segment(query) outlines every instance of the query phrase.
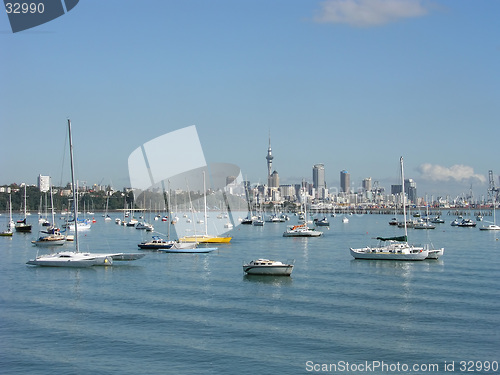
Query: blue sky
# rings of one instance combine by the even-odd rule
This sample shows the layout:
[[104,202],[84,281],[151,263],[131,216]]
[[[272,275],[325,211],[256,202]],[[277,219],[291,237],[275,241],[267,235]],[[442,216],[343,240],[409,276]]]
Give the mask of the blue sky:
[[[0,150],[0,184],[15,182],[35,183],[38,174],[52,175],[55,183],[69,181],[66,118],[72,119],[78,179],[93,183],[112,183],[116,189],[128,185],[127,158],[134,149],[157,136],[191,125],[196,125],[207,162],[230,162],[240,166],[244,177],[254,182],[266,182],[267,135],[271,133],[274,164],[282,183],[297,183],[303,178],[312,181],[312,164],[324,163],[328,185],[338,187],[340,170],[348,170],[355,188],[368,176],[387,188],[398,181],[398,157],[404,155],[406,176],[416,181],[419,195],[467,194],[472,183],[475,196],[486,195],[488,170],[500,175],[500,75],[499,2],[480,0],[329,0],[325,1],[303,0],[189,0],[177,1],[85,0],[63,16],[36,28],[12,34],[6,13],[0,17],[0,122],[3,135]],[[166,163],[189,157],[189,149],[182,155],[174,155]]]

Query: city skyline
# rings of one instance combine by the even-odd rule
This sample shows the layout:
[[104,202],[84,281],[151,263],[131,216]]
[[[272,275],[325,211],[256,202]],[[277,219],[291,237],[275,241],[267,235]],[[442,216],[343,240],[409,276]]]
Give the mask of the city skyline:
[[338,171],[347,170],[356,189],[369,177],[387,189],[398,180],[398,159],[404,155],[406,174],[418,184],[419,195],[459,196],[473,190],[475,197],[487,195],[489,170],[493,170],[496,185],[500,171],[498,148],[500,85],[497,69],[500,58],[500,45],[495,32],[500,3],[490,2],[481,5],[465,0],[332,0],[275,2],[223,1],[207,5],[202,2],[153,2],[156,11],[129,2],[88,0],[62,17],[29,30],[12,34],[5,12],[0,18],[0,46],[4,52],[0,67],[0,123],[5,134],[0,149],[0,185],[24,182],[34,184],[39,174],[52,176],[54,183],[69,182],[66,125],[67,116],[72,119],[77,179],[121,188],[130,186],[126,160],[131,152],[148,140],[190,125],[196,125],[207,162],[227,162],[240,166],[244,178],[263,185],[269,181],[261,158],[272,134],[272,169],[279,172],[280,184],[298,183],[304,179],[311,181],[311,166],[324,163],[327,186],[340,186]]

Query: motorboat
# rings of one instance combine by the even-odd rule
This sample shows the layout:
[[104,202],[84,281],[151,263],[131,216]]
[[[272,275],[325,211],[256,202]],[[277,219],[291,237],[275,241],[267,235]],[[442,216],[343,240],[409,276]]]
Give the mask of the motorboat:
[[173,245],[175,241],[162,239],[162,238],[158,236],[154,236],[153,235],[152,240],[143,242],[139,244],[138,245],[139,248],[145,250],[156,250],[169,248]]
[[428,255],[426,259],[437,259],[444,254],[444,248],[434,249],[435,248],[430,248],[430,246],[426,246],[425,249],[426,250],[428,251]]
[[396,226],[398,225],[398,221],[397,218],[393,217],[395,218],[393,218],[389,221],[389,225]]
[[321,219],[315,218],[313,221],[313,223],[317,226],[329,226],[330,224],[327,218],[325,217]]
[[286,231],[283,233],[283,237],[318,237],[322,235],[324,233],[313,228],[309,228],[304,222],[304,224],[300,224],[292,226],[288,226]]
[[259,216],[255,217],[252,221],[252,225],[255,226],[264,226],[264,222],[265,223],[261,216]]
[[430,222],[434,224],[438,224],[445,223],[445,220],[438,216],[437,217],[430,219]]
[[437,227],[428,221],[422,220],[420,220],[415,223],[414,224],[413,228],[416,229],[434,229]]
[[138,222],[135,227],[136,229],[150,231],[154,231],[154,229],[153,225],[146,222]]
[[249,275],[261,275],[284,276],[290,276],[292,272],[294,267],[293,263],[282,263],[281,261],[277,261],[266,259],[261,258],[256,260],[251,261],[243,265],[243,271]]
[[500,226],[495,224],[487,224],[489,225],[484,225],[478,229],[482,230],[500,230]]
[[456,226],[463,227],[476,227],[476,222],[471,219],[464,219]]
[[66,242],[66,238],[64,235],[58,234],[49,234],[45,236],[41,236],[37,239],[32,241],[32,243],[36,246],[61,246],[65,244]]

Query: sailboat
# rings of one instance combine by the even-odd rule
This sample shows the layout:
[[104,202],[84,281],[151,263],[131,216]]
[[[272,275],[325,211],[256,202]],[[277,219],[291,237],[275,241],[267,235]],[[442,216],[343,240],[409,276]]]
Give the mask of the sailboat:
[[26,196],[26,183],[24,186],[24,219],[22,220],[18,220],[15,226],[16,231],[18,232],[22,232],[26,233],[31,232],[32,226],[32,225],[27,223],[26,219],[27,213],[26,205],[27,201]]
[[[79,226],[76,224],[74,235],[75,251],[65,251],[39,255],[37,254],[35,258],[27,262],[28,265],[59,267],[87,267],[99,265],[112,265],[114,260],[133,260],[141,258],[146,254],[127,254],[121,253],[107,254],[83,253],[79,251],[79,243],[78,236]],[[71,123],[68,118],[69,147],[70,151],[71,173],[73,192],[73,211],[75,223],[78,222],[78,208],[77,191],[75,183],[72,139],[71,132]]]
[[228,237],[224,237],[213,235],[208,235],[207,216],[207,210],[206,189],[205,172],[203,172],[203,178],[204,200],[204,219],[205,233],[203,234],[191,236],[186,236],[179,238],[179,242],[185,242],[208,243],[229,243],[233,237],[226,236]]
[[404,178],[403,157],[400,158],[401,179],[402,181],[403,209],[405,236],[389,237],[376,237],[382,243],[389,243],[386,245],[380,245],[376,247],[350,248],[351,255],[356,259],[381,260],[417,261],[423,260],[431,256],[435,258],[444,252],[444,249],[435,249],[429,250],[429,246],[424,247],[420,246],[416,246],[408,244],[407,228],[406,223],[406,206],[404,188]]
[[13,233],[11,223],[13,222],[12,219],[12,209],[11,196],[9,193],[9,220],[7,223],[7,229],[4,231],[0,232],[0,236],[8,237],[12,237],[13,235]]
[[495,212],[496,206],[495,197],[493,197],[493,223],[487,224],[489,225],[482,225],[484,226],[480,227],[480,230],[500,230],[500,226],[496,224],[496,210]]

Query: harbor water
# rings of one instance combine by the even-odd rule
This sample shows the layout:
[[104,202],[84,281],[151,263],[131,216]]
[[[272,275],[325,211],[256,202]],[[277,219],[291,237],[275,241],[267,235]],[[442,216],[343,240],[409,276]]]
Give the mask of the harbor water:
[[[220,244],[217,251],[204,254],[171,254],[151,252],[135,262],[116,262],[111,267],[92,267],[84,269],[39,267],[24,264],[39,250],[30,243],[37,236],[38,223],[31,234],[14,233],[13,238],[0,238],[0,374],[42,375],[63,374],[179,374],[274,374],[351,373],[397,374],[452,373],[498,374],[500,357],[500,232],[450,226],[451,216],[433,230],[409,230],[409,242],[423,244],[430,242],[445,249],[444,256],[437,260],[409,262],[353,260],[348,248],[375,244],[374,236],[402,235],[402,229],[388,225],[389,215],[349,215],[349,223],[342,223],[342,216],[329,217],[331,228],[319,227],[325,234],[318,238],[283,238],[286,225],[298,222],[294,215],[288,223],[266,223],[262,228],[239,224],[230,233],[233,238],[230,244]],[[97,252],[139,252],[137,244],[151,238],[151,233],[105,221],[99,216],[89,231],[80,233],[81,250]],[[244,276],[242,263],[259,258],[295,261],[292,277]],[[167,222],[154,221],[155,230],[167,234]],[[73,249],[70,242],[62,248]]]

